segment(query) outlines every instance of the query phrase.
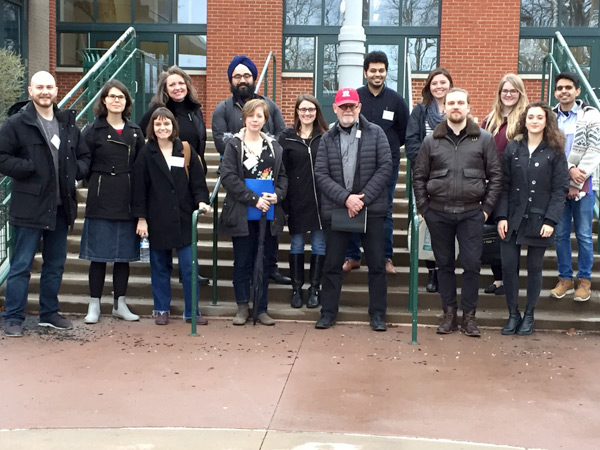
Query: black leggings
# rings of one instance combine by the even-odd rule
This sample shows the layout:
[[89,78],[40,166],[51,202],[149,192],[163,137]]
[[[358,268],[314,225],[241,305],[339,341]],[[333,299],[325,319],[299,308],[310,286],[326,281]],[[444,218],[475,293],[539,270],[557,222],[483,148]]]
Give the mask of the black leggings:
[[[106,269],[106,263],[102,262],[93,262],[90,263],[89,274],[90,297],[95,298],[101,298],[104,285]],[[129,268],[129,262],[120,263],[116,262],[113,265],[113,281],[114,299],[116,300],[120,297],[126,295],[127,288],[130,269]]]

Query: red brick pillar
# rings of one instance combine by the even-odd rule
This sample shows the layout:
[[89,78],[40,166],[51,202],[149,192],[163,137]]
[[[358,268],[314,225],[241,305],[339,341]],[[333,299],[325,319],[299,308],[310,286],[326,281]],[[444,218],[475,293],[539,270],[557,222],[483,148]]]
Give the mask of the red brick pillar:
[[471,112],[480,122],[491,109],[495,91],[501,77],[507,73],[516,73],[518,66],[519,33],[520,17],[520,0],[442,0],[441,20],[440,65],[448,69],[453,77],[454,85],[466,89],[471,94]]
[[48,41],[49,49],[49,72],[56,77],[55,70],[56,72],[57,58],[57,44],[56,21],[56,1],[49,1],[49,37]]
[[[257,67],[259,75],[269,51],[275,52],[277,63],[277,71],[276,75],[277,95],[276,101],[279,105],[281,99],[282,35],[283,13],[283,0],[256,0],[252,2],[244,2],[229,0],[207,0],[207,64],[205,112],[207,125],[210,129],[212,112],[217,104],[230,95],[227,68],[234,55],[245,54],[253,60]],[[272,67],[269,72],[269,97],[272,93]]]

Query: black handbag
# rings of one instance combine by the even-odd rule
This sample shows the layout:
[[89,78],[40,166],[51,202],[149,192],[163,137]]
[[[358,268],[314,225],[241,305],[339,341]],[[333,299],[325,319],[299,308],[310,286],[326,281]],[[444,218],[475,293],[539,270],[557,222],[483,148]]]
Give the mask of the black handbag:
[[481,259],[481,264],[492,265],[500,265],[501,261],[500,238],[498,233],[496,224],[489,224],[485,223],[483,230],[483,247]]
[[341,231],[361,233],[366,233],[367,225],[367,209],[365,206],[357,215],[352,218],[348,216],[348,208],[334,208],[332,211],[332,216],[331,229],[335,231]]

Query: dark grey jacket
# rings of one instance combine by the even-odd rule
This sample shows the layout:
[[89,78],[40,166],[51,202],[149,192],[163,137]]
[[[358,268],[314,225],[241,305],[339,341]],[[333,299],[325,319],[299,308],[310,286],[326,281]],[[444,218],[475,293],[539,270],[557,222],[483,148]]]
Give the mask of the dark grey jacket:
[[[360,164],[358,184],[360,188],[356,194],[365,194],[363,201],[368,209],[368,217],[384,217],[387,212],[387,185],[392,174],[392,159],[388,140],[383,130],[377,125],[369,122],[362,114],[359,118],[359,128],[361,132],[361,141],[357,164]],[[331,221],[332,209],[336,207],[345,207],[345,202],[349,195],[353,193],[346,189],[343,178],[343,169],[339,133],[339,129],[335,126],[323,135],[319,147],[315,167],[315,177],[320,194],[322,219],[326,221]]]
[[456,145],[447,135],[449,129],[445,119],[436,127],[432,135],[426,137],[418,153],[413,174],[413,186],[418,210],[422,215],[430,208],[439,211],[454,213],[460,213],[480,208],[490,216],[502,188],[502,171],[494,140],[490,133],[481,129],[473,120],[467,119],[466,134]]
[[[215,147],[222,156],[224,154],[226,143],[230,139],[244,127],[242,120],[242,105],[232,96],[221,102],[215,107],[212,117],[212,130]],[[275,103],[270,99],[256,94],[255,97],[266,101],[269,107],[269,117],[267,122],[263,127],[262,131],[278,140],[280,134],[286,127],[281,111]]]
[[[248,235],[247,206],[256,206],[259,196],[246,186],[244,176],[242,142],[244,129],[227,142],[221,165],[221,182],[227,192],[219,219],[218,227],[219,233],[235,237]],[[278,201],[275,205],[274,218],[270,223],[271,235],[275,236],[282,233],[285,222],[285,216],[282,206],[283,201],[285,200],[288,186],[288,180],[282,160],[282,149],[278,142],[261,132],[263,137],[273,149],[275,154],[275,165],[273,169],[274,183]]]
[[75,182],[87,176],[90,162],[90,152],[75,123],[75,110],[59,110],[55,107],[54,112],[59,124],[60,147],[58,152],[59,156],[59,180],[56,180],[54,164],[51,152],[43,132],[39,127],[37,120],[37,113],[32,102],[28,102],[21,110],[6,121],[0,130],[0,173],[13,178],[12,195],[9,218],[12,225],[49,230],[55,230],[57,210],[57,189],[59,193],[68,223],[72,225],[77,215],[77,204]]
[[503,171],[504,179],[502,193],[496,207],[496,221],[504,219],[508,220],[508,230],[505,240],[509,240],[514,232],[517,232],[517,244],[547,247],[554,244],[554,236],[547,238],[539,237],[543,223],[554,227],[561,219],[570,181],[567,169],[567,162],[562,152],[558,155],[544,140],[530,156],[526,141],[513,141],[508,144],[503,155]]

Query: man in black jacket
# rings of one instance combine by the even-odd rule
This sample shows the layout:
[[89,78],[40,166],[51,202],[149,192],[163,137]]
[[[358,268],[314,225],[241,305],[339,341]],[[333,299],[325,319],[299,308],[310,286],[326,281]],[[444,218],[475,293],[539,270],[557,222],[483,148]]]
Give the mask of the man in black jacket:
[[[386,272],[391,275],[397,272],[393,264],[393,220],[392,215],[394,194],[398,177],[400,158],[400,148],[404,145],[409,113],[408,107],[402,96],[392,89],[386,86],[385,81],[387,76],[388,62],[387,55],[381,51],[374,51],[367,54],[364,61],[364,75],[368,83],[357,90],[361,104],[361,112],[366,119],[380,126],[384,131],[389,142],[392,158],[392,175],[387,185],[388,209],[384,224],[385,242]],[[347,272],[360,266],[361,255],[360,246],[360,240],[355,233],[350,242],[342,270]]]
[[[255,85],[257,74],[257,68],[253,61],[245,55],[239,55],[234,57],[228,67],[228,76],[232,96],[219,103],[213,112],[212,119],[212,131],[216,149],[223,155],[227,141],[240,131],[244,126],[242,119],[242,109],[246,101],[257,98],[265,100],[269,107],[269,118],[262,131],[276,139],[286,127],[281,111],[275,103],[267,97],[263,97],[255,93]],[[271,254],[266,256],[271,263],[270,280],[276,283],[290,285],[292,280],[281,273],[277,266],[277,254]]]
[[455,263],[455,236],[459,245],[459,258],[464,271],[462,279],[461,304],[463,315],[461,329],[466,335],[476,337],[480,336],[475,317],[477,302],[482,250],[483,224],[492,211],[502,189],[502,172],[494,140],[490,133],[482,129],[468,117],[470,110],[468,92],[459,88],[453,88],[446,94],[445,107],[447,118],[438,125],[431,136],[426,137],[417,156],[413,178],[413,185],[418,211],[425,217],[430,233],[433,250],[439,269],[439,291],[443,301],[444,319],[436,331],[440,334],[448,334],[458,329],[457,315]]
[[360,234],[369,270],[369,309],[371,328],[376,331],[386,331],[387,290],[383,231],[387,207],[386,187],[391,176],[392,162],[388,141],[381,127],[368,121],[360,114],[361,106],[358,94],[355,89],[345,88],[337,92],[333,108],[338,120],[334,126],[322,136],[315,165],[315,179],[320,192],[322,217],[326,234],[327,247],[324,265],[321,301],[321,316],[314,327],[324,329],[334,326],[337,315],[343,278],[342,265],[348,244],[353,233],[341,229],[333,218],[337,212],[354,219],[365,211],[366,231]]
[[32,261],[42,239],[42,252],[43,262],[40,283],[40,294],[39,325],[61,329],[72,329],[71,322],[59,314],[58,294],[60,287],[66,258],[67,232],[73,224],[77,214],[77,206],[75,182],[87,175],[90,162],[89,151],[75,123],[75,112],[69,110],[61,111],[54,105],[57,95],[57,87],[53,75],[43,71],[33,75],[28,90],[31,100],[16,114],[9,118],[0,131],[0,172],[13,179],[9,220],[14,229],[14,241],[5,295],[4,329],[6,336],[22,336],[22,326],[27,299]]

